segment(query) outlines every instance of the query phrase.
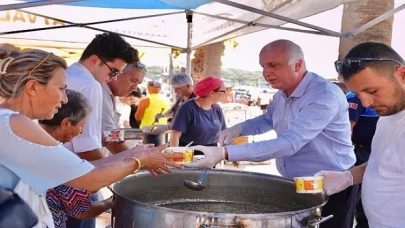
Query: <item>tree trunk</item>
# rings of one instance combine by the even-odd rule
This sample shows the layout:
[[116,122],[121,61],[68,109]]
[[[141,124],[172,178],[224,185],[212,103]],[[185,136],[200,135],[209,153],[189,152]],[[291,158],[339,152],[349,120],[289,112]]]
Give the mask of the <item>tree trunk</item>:
[[192,77],[195,83],[202,79],[203,77],[203,71],[205,56],[205,47],[201,47],[197,49],[194,54],[194,57],[191,62],[192,68]]
[[223,51],[223,42],[218,42],[201,47],[196,50],[194,54],[194,58],[192,60],[192,76],[195,83],[196,83],[206,76],[212,76],[221,77],[221,67],[222,65],[221,58]]
[[[390,10],[394,8],[394,0],[362,0],[345,4],[342,17],[342,32],[346,32],[365,24],[370,21]],[[393,17],[391,17],[376,25],[358,34],[353,38],[340,38],[339,55],[338,59],[343,59],[350,49],[360,43],[370,41],[381,42],[391,46],[392,35]]]
[[211,44],[205,46],[205,57],[203,71],[203,75],[206,76],[215,76],[220,78],[221,76],[221,64],[222,66],[221,58],[223,51],[224,47],[223,46],[223,42],[219,42]]

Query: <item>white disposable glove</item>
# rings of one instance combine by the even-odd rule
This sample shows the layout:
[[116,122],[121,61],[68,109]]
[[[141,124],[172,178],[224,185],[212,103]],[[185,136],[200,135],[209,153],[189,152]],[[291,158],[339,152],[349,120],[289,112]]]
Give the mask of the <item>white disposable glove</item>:
[[324,177],[323,182],[323,186],[324,190],[327,195],[332,195],[339,192],[344,190],[349,187],[353,185],[353,177],[351,173],[352,172],[346,171],[341,172],[327,171],[321,171],[317,173],[316,172],[315,176],[322,176]]
[[232,144],[236,138],[240,136],[242,132],[242,128],[241,128],[240,124],[234,125],[236,126],[231,127],[219,132],[219,142],[221,146],[224,146]]
[[168,124],[164,125],[156,125],[152,128],[152,132],[151,133],[155,135],[159,135],[170,129]]
[[194,146],[189,148],[192,148],[190,149],[198,150],[204,153],[205,157],[202,159],[192,163],[184,164],[184,166],[195,168],[211,168],[213,167],[223,160],[224,160],[224,148],[222,147],[214,147],[198,146]]

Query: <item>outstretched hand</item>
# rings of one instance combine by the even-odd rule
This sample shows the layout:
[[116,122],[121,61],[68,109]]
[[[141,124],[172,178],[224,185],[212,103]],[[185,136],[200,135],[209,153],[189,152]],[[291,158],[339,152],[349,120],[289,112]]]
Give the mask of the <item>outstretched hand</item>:
[[175,154],[170,154],[162,153],[162,151],[168,147],[168,144],[166,144],[148,149],[139,155],[138,157],[142,164],[144,169],[148,170],[153,176],[154,174],[152,173],[158,174],[162,174],[165,172],[170,173],[172,172],[170,168],[169,167],[177,168],[181,169],[185,168],[183,166],[174,162],[173,159],[177,158],[181,158],[185,157],[183,155]]

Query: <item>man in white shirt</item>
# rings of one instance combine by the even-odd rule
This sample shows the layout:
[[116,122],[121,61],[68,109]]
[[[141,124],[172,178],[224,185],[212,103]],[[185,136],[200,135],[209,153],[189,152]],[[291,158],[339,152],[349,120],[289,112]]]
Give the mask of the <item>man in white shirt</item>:
[[101,151],[102,145],[102,132],[101,128],[102,118],[102,107],[103,99],[102,86],[112,80],[116,80],[117,76],[121,74],[128,63],[134,62],[135,58],[135,51],[124,39],[117,34],[109,32],[97,35],[87,47],[84,51],[79,61],[67,68],[68,78],[68,88],[80,92],[87,98],[93,111],[89,114],[88,120],[84,127],[82,134],[72,139],[70,143],[72,150],[82,158],[91,161],[103,158]]
[[403,210],[405,206],[405,181],[404,177],[405,169],[405,155],[403,151],[405,147],[405,62],[401,56],[390,47],[382,43],[366,42],[358,45],[349,51],[344,60],[335,62],[336,69],[342,76],[347,87],[360,98],[363,106],[372,108],[381,116],[372,142],[371,153],[368,163],[353,168],[343,172],[322,171],[316,174],[324,177],[324,189],[327,194],[331,195],[341,191],[354,184],[362,183],[362,202],[370,227],[375,228],[385,227],[394,228],[405,228],[405,218]]
[[[106,84],[102,86],[103,94],[102,120],[101,127],[103,132],[119,128],[119,120],[121,115],[118,111],[117,107],[117,103],[120,102],[117,97],[124,97],[129,95],[133,91],[137,89],[138,85],[143,82],[144,76],[146,72],[146,67],[140,61],[136,61],[136,62],[128,64],[125,68],[122,74],[115,80],[111,81]],[[126,142],[119,142],[106,145],[107,149],[113,154],[121,152],[130,148]],[[129,109],[128,118],[131,111]]]
[[[88,120],[83,129],[83,133],[73,138],[71,142],[67,143],[66,147],[72,149],[80,158],[90,161],[98,160],[104,157],[101,150],[102,146],[102,132],[101,128],[102,118],[102,108],[103,100],[102,85],[116,79],[121,74],[128,63],[134,62],[136,58],[134,49],[121,37],[117,33],[107,32],[102,34],[98,34],[85,49],[79,61],[68,67],[67,72],[68,75],[67,80],[68,88],[80,92],[87,98],[92,110],[88,116]],[[95,219],[77,220],[73,218],[69,218],[67,222],[68,227],[87,228],[95,228]],[[99,200],[95,194],[92,198],[93,202]]]

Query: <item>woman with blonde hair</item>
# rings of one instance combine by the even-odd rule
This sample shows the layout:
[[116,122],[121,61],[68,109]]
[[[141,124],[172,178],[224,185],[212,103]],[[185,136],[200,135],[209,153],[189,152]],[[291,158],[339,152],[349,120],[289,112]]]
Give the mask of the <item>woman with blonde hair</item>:
[[61,106],[68,102],[65,91],[66,87],[66,63],[63,59],[52,54],[39,50],[20,51],[10,45],[0,45],[0,96],[6,100],[0,105],[0,158],[0,185],[6,188],[12,189],[29,204],[38,217],[39,222],[35,227],[43,227],[54,228],[54,223],[45,199],[46,191],[61,184],[94,192],[105,186],[109,185],[142,168],[151,170],[157,173],[170,172],[169,166],[183,168],[169,160],[172,156],[160,152],[166,145],[143,152],[138,151],[136,158],[135,155],[136,148],[125,154],[133,156],[114,161],[115,158],[109,158],[109,163],[95,167],[87,161],[81,159],[64,147],[36,123],[32,120],[51,119]]

